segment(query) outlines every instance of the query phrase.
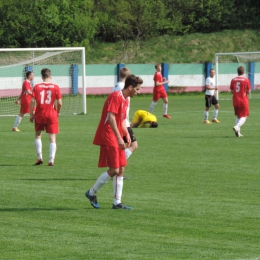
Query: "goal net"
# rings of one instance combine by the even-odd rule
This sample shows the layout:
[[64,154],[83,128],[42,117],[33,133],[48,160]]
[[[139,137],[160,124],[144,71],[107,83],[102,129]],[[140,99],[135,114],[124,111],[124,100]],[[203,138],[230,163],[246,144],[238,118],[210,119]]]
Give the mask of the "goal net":
[[0,49],[0,116],[16,115],[19,114],[20,106],[13,104],[21,92],[23,82],[27,71],[33,71],[35,76],[33,82],[31,82],[32,87],[36,84],[42,82],[41,71],[44,67],[50,69],[52,74],[52,83],[59,85],[61,90],[63,103],[61,111],[61,115],[67,115],[86,114],[86,90],[85,67],[85,48],[81,47],[77,47],[73,48],[33,48],[17,49],[13,48],[7,49]]
[[251,93],[250,98],[260,98],[260,93],[256,90],[260,90],[260,50],[255,52],[245,52],[223,53],[216,53],[215,56],[216,86],[218,86],[218,99],[230,99],[231,97],[223,93],[226,92],[230,92],[230,83],[232,79],[237,76],[237,68],[242,65],[245,69],[245,75],[250,81],[252,89]]

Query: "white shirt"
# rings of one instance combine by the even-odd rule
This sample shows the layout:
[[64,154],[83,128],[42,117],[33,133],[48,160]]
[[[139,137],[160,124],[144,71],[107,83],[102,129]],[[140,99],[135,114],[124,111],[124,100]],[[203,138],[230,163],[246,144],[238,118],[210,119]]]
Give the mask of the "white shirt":
[[[130,97],[128,97],[128,101],[129,100],[127,109],[126,114],[126,118],[125,123],[126,121],[126,127],[130,127],[129,115],[130,105]],[[125,82],[118,82],[113,88],[111,92],[119,91],[123,89],[125,84],[123,83]]]
[[[210,88],[215,88],[215,77],[213,77],[213,78],[209,76],[210,77],[206,78],[206,82],[205,84],[210,86]],[[205,94],[208,95],[213,96],[215,91],[214,89],[212,90],[206,89],[206,90]]]

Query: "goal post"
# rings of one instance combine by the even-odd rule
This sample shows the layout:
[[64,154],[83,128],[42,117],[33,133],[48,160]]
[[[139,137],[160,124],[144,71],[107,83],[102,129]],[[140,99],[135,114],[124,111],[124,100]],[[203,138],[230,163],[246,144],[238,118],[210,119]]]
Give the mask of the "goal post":
[[[237,76],[237,68],[242,65],[245,69],[245,76],[250,80],[252,91],[260,89],[260,51],[256,51],[254,52],[237,52],[219,53],[215,53],[215,72],[216,70],[215,79],[215,83],[219,90],[217,92],[217,98],[220,99],[222,98],[218,95],[222,92],[230,91],[229,90],[230,83],[232,79]],[[252,97],[258,98],[258,95],[252,95]]]
[[33,71],[35,76],[33,82],[31,82],[32,87],[36,84],[42,82],[41,75],[41,71],[44,67],[50,69],[52,74],[52,83],[59,85],[63,98],[63,104],[61,112],[61,115],[66,115],[87,114],[86,87],[86,75],[85,52],[85,47],[61,47],[59,48],[0,48],[0,116],[17,115],[20,110],[19,106],[14,105],[15,99],[20,95],[26,72],[30,70]]

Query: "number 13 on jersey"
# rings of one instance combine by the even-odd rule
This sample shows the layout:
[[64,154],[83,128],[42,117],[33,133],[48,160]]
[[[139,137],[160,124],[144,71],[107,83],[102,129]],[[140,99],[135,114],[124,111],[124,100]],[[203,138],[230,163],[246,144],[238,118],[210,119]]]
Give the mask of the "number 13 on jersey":
[[[50,90],[43,90],[40,92],[41,100],[41,104],[50,104],[52,99],[52,91]],[[46,91],[46,96],[45,94]]]

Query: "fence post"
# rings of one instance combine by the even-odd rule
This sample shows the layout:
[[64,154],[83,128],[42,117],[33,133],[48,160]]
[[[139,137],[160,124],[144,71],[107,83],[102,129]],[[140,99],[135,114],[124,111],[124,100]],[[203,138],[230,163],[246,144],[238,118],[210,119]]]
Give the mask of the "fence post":
[[[168,63],[162,63],[162,76],[168,80],[168,75],[169,67]],[[168,84],[164,84],[165,91],[168,92]]]
[[71,67],[71,93],[74,94],[78,94],[78,65],[74,64],[72,64]]
[[120,69],[124,67],[125,65],[121,63],[117,64],[117,82],[121,81],[120,80],[119,73]]
[[248,79],[249,79],[252,90],[254,90],[254,83],[255,67],[255,62],[249,62],[248,65]]

